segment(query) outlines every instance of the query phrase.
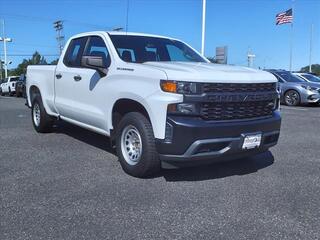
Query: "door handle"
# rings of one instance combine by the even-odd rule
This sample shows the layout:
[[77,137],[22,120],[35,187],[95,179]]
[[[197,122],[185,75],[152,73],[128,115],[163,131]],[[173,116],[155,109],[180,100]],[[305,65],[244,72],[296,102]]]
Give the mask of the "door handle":
[[58,73],[57,75],[56,73],[56,78],[59,79],[62,77],[62,74]]
[[74,75],[74,80],[76,81],[80,81],[82,79],[80,75],[76,75],[75,77]]

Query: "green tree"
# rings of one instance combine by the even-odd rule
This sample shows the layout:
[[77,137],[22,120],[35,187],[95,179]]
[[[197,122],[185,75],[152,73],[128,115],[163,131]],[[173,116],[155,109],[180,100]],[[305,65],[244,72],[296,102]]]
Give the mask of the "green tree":
[[56,59],[50,62],[50,65],[57,65],[57,64],[59,60],[59,58]]
[[39,52],[36,51],[32,56],[31,59],[23,59],[22,63],[19,64],[16,69],[14,69],[10,71],[10,75],[16,75],[18,76],[22,74],[25,74],[28,66],[31,65],[46,65],[48,64],[44,56],[41,56]]
[[[320,64],[312,64],[312,66],[311,64],[312,72],[319,76],[320,76]],[[304,72],[309,72],[309,66],[306,66],[300,69],[302,70],[299,71]]]

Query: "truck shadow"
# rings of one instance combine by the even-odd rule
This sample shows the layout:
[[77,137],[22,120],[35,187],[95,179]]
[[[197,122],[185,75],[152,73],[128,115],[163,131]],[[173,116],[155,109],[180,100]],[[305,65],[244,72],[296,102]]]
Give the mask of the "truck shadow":
[[[271,152],[269,151],[253,157],[226,162],[216,163],[209,165],[205,165],[201,166],[168,170],[164,169],[154,176],[147,177],[150,179],[163,177],[167,182],[190,181],[202,181],[223,178],[231,176],[251,174],[267,167],[274,163],[274,158]],[[65,134],[73,138],[112,154],[116,157],[116,151],[109,145],[109,138],[68,123],[60,120],[54,127],[54,132],[58,134]]]
[[102,135],[82,128],[68,123],[64,121],[58,121],[54,126],[53,132],[59,134],[65,134],[77,140],[81,141],[85,143],[93,146],[114,155],[116,155],[115,149],[112,148],[109,143],[110,143],[110,139],[107,137]]
[[162,175],[166,181],[172,182],[181,181],[202,181],[206,180],[223,178],[236,175],[238,176],[250,174],[272,165],[274,162],[274,158],[271,152],[270,151],[248,158],[240,159],[232,161],[216,163],[209,165],[188,168],[169,170],[163,170]]

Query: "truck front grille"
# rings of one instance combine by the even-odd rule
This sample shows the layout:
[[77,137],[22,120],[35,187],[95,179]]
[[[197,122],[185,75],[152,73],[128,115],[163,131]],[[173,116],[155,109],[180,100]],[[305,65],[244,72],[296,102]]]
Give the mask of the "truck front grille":
[[[226,83],[211,83],[209,84],[205,83],[202,88],[202,92],[209,96],[220,96],[233,95],[233,97],[225,98],[221,97],[210,98],[214,100],[206,102],[206,100],[200,104],[200,116],[205,120],[223,121],[224,120],[238,120],[260,118],[271,117],[277,105],[277,98],[272,97],[266,98],[259,98],[259,96],[267,96],[265,95],[276,93],[276,83],[258,83],[248,84]],[[252,99],[236,97],[238,96],[254,94],[256,98]]]
[[237,83],[207,83],[203,84],[203,92],[206,93],[231,93],[256,92],[269,92],[276,91],[276,83],[245,83],[241,84]]

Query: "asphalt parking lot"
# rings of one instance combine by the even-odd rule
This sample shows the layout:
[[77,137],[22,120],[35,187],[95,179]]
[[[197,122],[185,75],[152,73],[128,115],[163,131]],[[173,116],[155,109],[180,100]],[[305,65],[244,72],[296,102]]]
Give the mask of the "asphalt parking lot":
[[162,171],[159,175],[149,179],[139,179],[128,176],[123,172],[117,159],[108,146],[108,139],[104,137],[65,123],[59,123],[52,134],[37,134],[32,127],[29,110],[24,105],[24,99],[0,97],[0,239],[188,239],[320,239],[320,114],[320,107],[299,107],[295,108],[283,107],[283,123],[279,144],[268,153],[249,159],[194,168]]

